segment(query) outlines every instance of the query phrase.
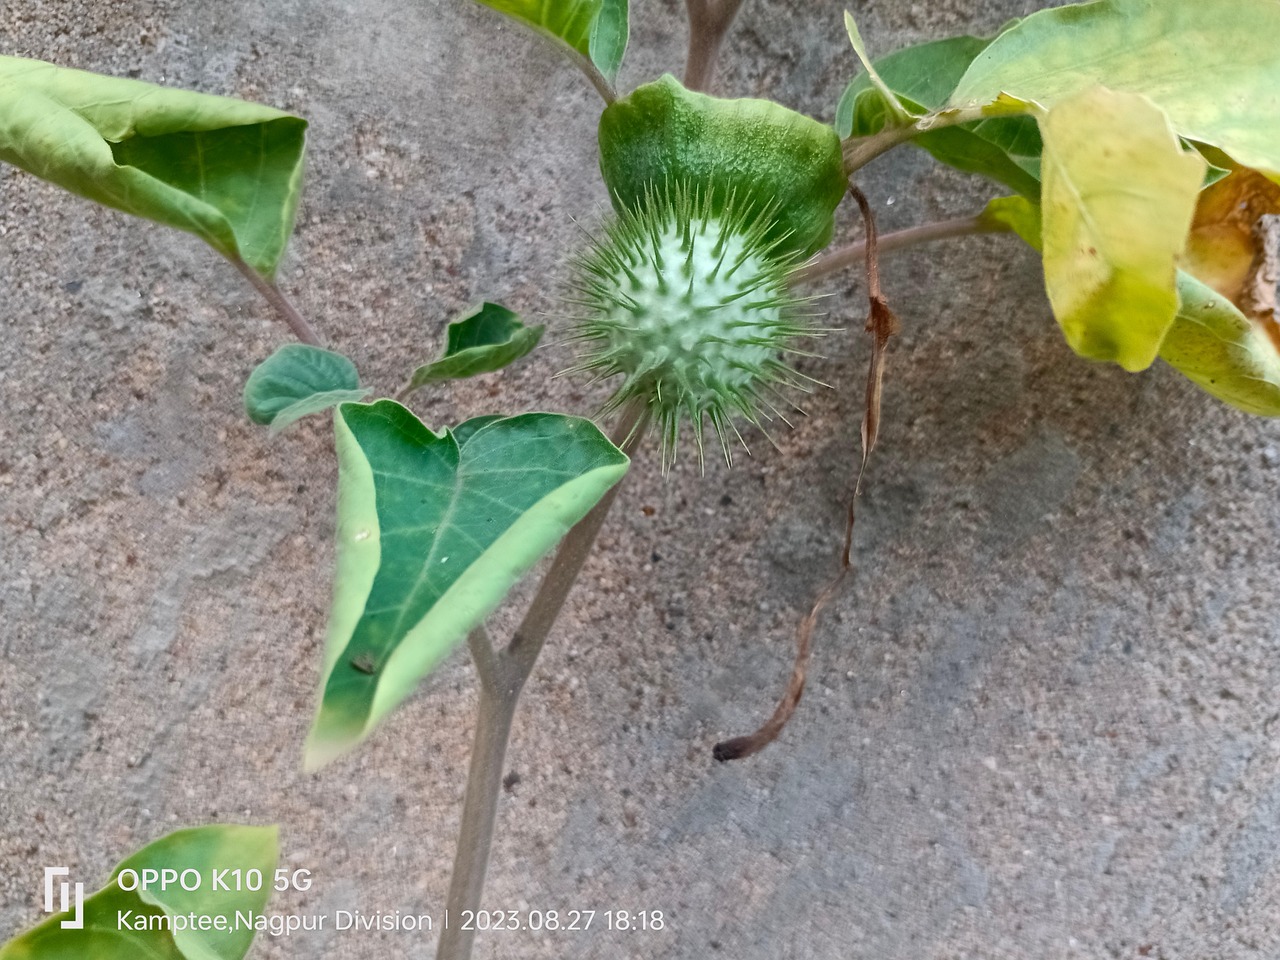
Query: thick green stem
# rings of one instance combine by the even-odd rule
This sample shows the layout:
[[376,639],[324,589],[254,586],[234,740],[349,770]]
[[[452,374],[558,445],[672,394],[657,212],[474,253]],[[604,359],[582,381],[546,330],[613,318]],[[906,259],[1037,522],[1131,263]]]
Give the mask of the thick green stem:
[[[480,681],[477,721],[458,842],[447,902],[447,924],[438,943],[437,960],[470,960],[475,936],[474,929],[462,930],[463,913],[479,909],[491,850],[498,801],[502,787],[503,764],[520,693],[619,492],[620,483],[609,490],[594,508],[568,532],[510,644],[500,651],[494,649],[483,626],[472,632],[468,640]],[[625,450],[635,447],[643,433],[649,415],[643,404],[627,408],[614,431],[613,442]]]
[[915,125],[909,126],[891,127],[871,136],[847,139],[843,144],[844,165],[846,174],[851,175],[872,160],[896,146],[908,141],[920,132]]
[[851,137],[843,141],[844,166],[847,175],[851,175],[875,158],[922,133],[983,119],[985,115],[982,107],[950,108],[918,118],[914,123],[900,126],[889,126],[874,134],[862,137]]

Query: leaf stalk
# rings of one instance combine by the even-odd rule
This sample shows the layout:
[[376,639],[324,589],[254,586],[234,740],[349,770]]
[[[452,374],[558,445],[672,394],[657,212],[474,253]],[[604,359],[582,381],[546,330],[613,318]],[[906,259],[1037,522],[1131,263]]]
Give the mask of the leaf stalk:
[[230,261],[258,292],[288,324],[295,337],[302,342],[317,347],[323,347],[323,343],[312,327],[276,284],[263,278],[256,270],[238,257],[229,257]]

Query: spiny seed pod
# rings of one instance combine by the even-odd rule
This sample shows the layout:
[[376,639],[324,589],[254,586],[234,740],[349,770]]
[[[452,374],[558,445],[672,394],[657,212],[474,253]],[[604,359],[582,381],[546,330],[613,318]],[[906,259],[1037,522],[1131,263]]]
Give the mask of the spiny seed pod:
[[739,415],[755,425],[779,412],[776,403],[791,405],[777,389],[779,384],[804,389],[806,379],[789,367],[780,356],[795,352],[794,339],[814,332],[797,309],[804,301],[790,294],[785,280],[796,254],[778,251],[785,239],[770,235],[777,221],[775,209],[744,203],[714,203],[709,191],[678,184],[647,191],[641,202],[624,210],[574,266],[574,295],[569,299],[581,311],[574,338],[588,347],[574,371],[592,371],[598,379],[623,378],[605,408],[610,411],[636,398],[646,402],[662,433],[664,470],[673,461],[682,419],[690,422],[701,461],[703,421],[709,421],[718,436],[727,462],[732,462],[730,436],[741,438],[732,420]]

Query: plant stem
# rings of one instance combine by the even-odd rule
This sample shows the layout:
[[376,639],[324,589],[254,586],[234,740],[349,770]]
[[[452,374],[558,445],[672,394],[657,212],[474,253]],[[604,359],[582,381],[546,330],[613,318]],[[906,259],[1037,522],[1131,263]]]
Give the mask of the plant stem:
[[[881,235],[877,244],[880,254],[937,240],[989,232],[1001,232],[1007,229],[998,224],[985,220],[979,215],[920,225]],[[866,254],[866,241],[858,241],[824,255],[795,269],[789,278],[792,283],[802,283],[819,279],[864,261]]]
[[982,107],[948,108],[922,117],[907,125],[887,127],[874,134],[862,137],[851,137],[843,141],[842,147],[846,174],[850,175],[880,155],[920,134],[935,130],[981,120],[986,116]]
[[744,0],[686,0],[690,26],[689,44],[684,84],[690,90],[707,91],[712,77],[721,44]]
[[317,347],[323,346],[322,342],[308,322],[275,284],[265,279],[254,269],[238,257],[229,257],[230,261],[287,323],[298,340]]
[[851,138],[843,142],[844,165],[846,174],[850,175],[877,157],[891,149],[911,139],[921,132],[915,124],[904,126],[888,127],[876,134],[867,137]]
[[447,902],[446,925],[442,931],[437,950],[437,960],[465,960],[471,956],[475,935],[474,924],[469,924],[470,929],[463,929],[463,911],[478,909],[486,875],[499,796],[501,792],[504,759],[519,695],[519,684],[510,693],[496,685],[481,683],[475,736],[472,748],[464,806]]
[[[467,638],[480,678],[477,723],[447,904],[447,922],[437,946],[437,960],[470,960],[476,930],[461,928],[462,913],[479,909],[491,849],[505,755],[520,694],[549,633],[591,549],[621,486],[621,482],[613,486],[586,516],[567,533],[519,628],[507,648],[496,652],[482,626]],[[649,411],[641,404],[625,409],[611,440],[624,450],[633,448],[643,434]]]
[[559,47],[564,48],[568,57],[586,76],[604,100],[606,106],[614,103],[617,98],[617,93],[614,87],[589,58],[584,56],[577,51],[567,47],[562,43],[556,43]]

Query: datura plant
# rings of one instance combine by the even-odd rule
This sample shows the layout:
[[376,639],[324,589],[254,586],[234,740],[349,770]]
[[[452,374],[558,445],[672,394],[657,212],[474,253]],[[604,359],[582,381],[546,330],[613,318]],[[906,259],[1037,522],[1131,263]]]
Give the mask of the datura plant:
[[[535,411],[431,428],[407,406],[417,390],[500,369],[535,349],[543,333],[500,304],[486,302],[450,325],[441,356],[414,369],[397,392],[363,384],[351,360],[330,351],[272,281],[292,227],[301,180],[305,122],[270,108],[13,58],[0,58],[0,159],[99,202],[197,234],[237,267],[278,311],[301,343],[284,345],[250,375],[243,397],[249,417],[277,431],[304,416],[331,410],[339,468],[336,579],[315,722],[304,754],[312,769],[358,747],[456,646],[467,642],[479,676],[478,724],[448,909],[475,909],[483,886],[506,745],[520,692],[629,467],[654,427],[664,464],[713,433],[729,460],[743,437],[785,417],[797,391],[815,387],[787,362],[830,323],[848,319],[844,303],[822,322],[811,285],[853,265],[865,271],[871,341],[857,490],[876,440],[889,345],[899,323],[879,282],[879,256],[911,245],[974,232],[1011,232],[1041,252],[1047,298],[1067,344],[1083,358],[1138,372],[1163,359],[1215,398],[1251,415],[1280,416],[1280,378],[1272,214],[1280,214],[1280,9],[1276,0],[1107,0],[1048,9],[1008,24],[995,37],[958,36],[871,58],[852,16],[844,18],[856,73],[826,124],[769,101],[709,96],[716,56],[742,0],[688,0],[691,43],[683,81],[663,75],[621,96],[615,85],[628,38],[628,0],[480,0],[553,44],[600,92],[599,166],[614,209],[573,255],[554,332],[579,347],[572,373],[607,383],[613,392],[595,416],[609,422],[611,438],[584,417]],[[856,180],[861,167],[904,143],[1000,188],[973,216],[882,235]],[[852,501],[838,577],[822,588],[799,630],[795,668],[777,710],[758,732],[717,745],[717,759],[747,757],[777,737],[799,702],[817,617],[849,567]],[[514,584],[559,545],[521,623],[506,643],[494,644],[484,623]],[[826,251],[847,197],[865,232],[857,244]],[[439,957],[467,958],[474,932],[453,927],[441,934]],[[53,956],[30,934],[6,948],[5,957]],[[176,955],[240,957],[248,945],[239,940]]]

